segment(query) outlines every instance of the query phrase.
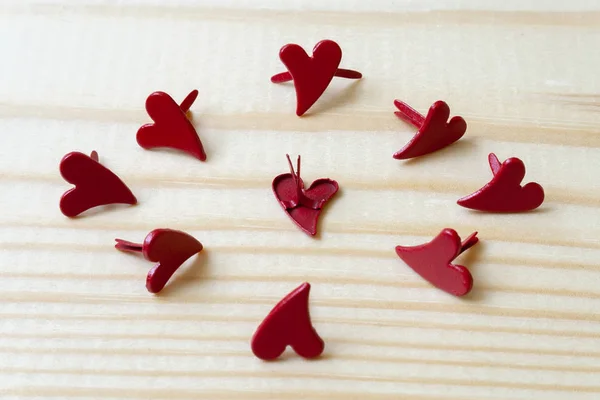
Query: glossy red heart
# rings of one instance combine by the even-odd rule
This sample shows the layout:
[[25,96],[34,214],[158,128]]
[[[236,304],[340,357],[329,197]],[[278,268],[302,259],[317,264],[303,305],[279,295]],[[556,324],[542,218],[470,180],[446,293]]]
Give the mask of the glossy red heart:
[[[446,147],[460,139],[466,132],[467,125],[464,119],[458,115],[448,121],[450,114],[450,107],[443,101],[436,101],[430,108],[427,115],[418,131],[412,139],[400,150],[393,155],[394,159],[408,159],[428,154]],[[406,104],[396,100],[395,104],[400,110],[409,108]],[[405,115],[402,111],[395,114],[404,119]],[[411,109],[410,112],[417,112]]]
[[[273,181],[272,186],[275,196],[282,207],[290,217],[303,231],[312,236],[316,235],[317,229],[318,221],[322,208],[335,194],[338,191],[339,187],[336,181],[330,179],[324,178],[314,181],[308,189],[305,189],[302,179],[290,173],[286,173],[278,176]],[[300,188],[300,200],[298,193],[298,184]]]
[[468,293],[472,289],[473,283],[473,279],[471,274],[468,269],[463,266],[452,264],[452,261],[463,251],[475,244],[478,240],[475,232],[466,240],[464,245],[461,245],[461,240],[457,233],[451,229],[443,229],[439,235],[428,243],[412,247],[396,246],[396,254],[409,266],[423,278],[438,288],[456,296],[462,296]]
[[543,202],[545,197],[543,188],[537,183],[533,182],[520,186],[525,176],[525,164],[519,159],[514,157],[506,160],[500,164],[495,154],[490,153],[488,160],[494,176],[490,182],[480,189],[472,194],[458,200],[458,205],[468,208],[482,211],[493,212],[519,212],[532,210],[540,206]]
[[116,239],[116,248],[122,251],[137,252],[141,251],[146,260],[158,263],[147,273],[146,286],[147,290],[152,293],[157,293],[161,291],[171,277],[183,263],[193,255],[202,251],[203,247],[201,243],[193,237],[185,232],[168,229],[155,229],[146,236],[144,241],[141,245],[120,239]]
[[201,243],[189,234],[180,231],[167,229],[159,229],[151,232],[144,240],[143,254],[146,259],[157,264],[148,272],[146,286],[149,292],[154,293],[161,291],[171,277],[184,262],[192,256],[202,251],[203,247]]
[[297,104],[296,115],[301,116],[316,102],[326,89],[335,75],[342,58],[342,51],[338,44],[330,40],[323,40],[316,44],[313,50],[313,56],[310,58],[303,48],[295,44],[289,44],[283,47],[280,51],[280,59],[286,67],[293,78],[297,100]]
[[97,153],[93,152],[91,157],[79,152],[71,152],[64,156],[60,163],[59,169],[63,179],[76,186],[63,194],[60,200],[60,210],[65,216],[74,217],[91,208],[102,205],[115,204],[136,204],[137,200],[128,187],[111,171],[98,162]]
[[315,358],[322,354],[324,347],[324,343],[312,325],[309,310],[309,301],[310,283],[303,283],[279,302],[258,327],[251,341],[252,352],[259,358],[265,360],[273,360],[280,356],[288,345],[299,355],[305,358]]
[[143,125],[138,131],[136,137],[138,143],[143,149],[164,148],[171,148],[183,151],[197,158],[202,161],[206,161],[206,155],[201,142],[195,129],[185,114],[196,98],[198,94],[197,90],[193,90],[186,98],[180,107],[167,93],[158,91],[151,94],[146,101],[146,110],[154,122],[149,124]]

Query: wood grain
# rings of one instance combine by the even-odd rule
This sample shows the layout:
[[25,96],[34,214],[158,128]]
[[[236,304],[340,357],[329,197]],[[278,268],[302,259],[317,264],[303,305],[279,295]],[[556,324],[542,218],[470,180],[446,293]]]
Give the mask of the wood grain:
[[[300,2],[222,0],[137,1],[7,0],[0,3],[0,149],[0,276],[0,398],[7,399],[400,399],[597,399],[600,395],[600,185],[600,74],[600,4],[593,0],[549,1],[409,0],[307,0]],[[317,329],[326,342],[324,358],[310,363],[288,353],[280,362],[264,363],[252,356],[248,343],[256,327],[277,300],[303,281],[312,282],[311,311]],[[343,66],[361,71],[366,78],[353,84],[338,78],[305,118],[296,118],[293,86],[270,84],[269,76],[283,69],[276,55],[283,44],[294,41],[309,49],[322,38],[334,39],[344,48]],[[71,150],[98,151],[102,162],[127,181],[141,203],[136,207],[112,207],[70,221],[58,212],[58,198],[68,187],[57,172],[60,158]],[[444,227],[454,227],[462,236],[477,230],[483,242],[458,259],[473,271],[476,289],[465,299],[453,299],[422,281],[394,255],[394,245],[427,241]],[[195,87],[201,93],[191,112],[208,154],[208,163],[170,152],[148,152],[137,147],[134,137],[137,128],[149,120],[142,106],[148,93],[163,89],[179,100]],[[459,208],[454,202],[490,180],[486,157],[492,150],[502,159],[515,155],[527,163],[527,179],[545,186],[548,199],[540,210],[524,215],[484,215]],[[315,240],[300,233],[275,204],[270,188],[271,178],[288,169],[284,154],[302,154],[305,180],[328,176],[340,182],[341,192],[322,215],[320,236]],[[143,287],[149,264],[138,258],[118,253],[112,246],[115,237],[138,241],[157,226],[186,230],[204,243],[206,251],[186,263],[160,296],[150,296]],[[394,117],[392,100],[399,97],[424,112],[436,99],[443,99],[470,124],[467,136],[449,149],[402,164],[391,157],[415,131]]]

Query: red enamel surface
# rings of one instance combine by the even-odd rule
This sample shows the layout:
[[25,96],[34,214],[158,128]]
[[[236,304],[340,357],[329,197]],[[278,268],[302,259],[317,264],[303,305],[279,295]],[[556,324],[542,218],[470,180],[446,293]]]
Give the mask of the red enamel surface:
[[471,273],[464,266],[452,264],[453,260],[462,252],[475,245],[478,241],[476,232],[469,236],[462,245],[459,235],[452,229],[444,229],[429,243],[411,247],[397,246],[396,253],[402,260],[423,278],[438,288],[456,296],[466,295],[473,287],[473,279]]
[[289,344],[298,355],[306,358],[315,358],[321,355],[324,349],[324,342],[318,335],[311,322],[309,310],[309,301],[310,283],[303,283],[279,302],[258,327],[251,341],[251,348],[256,357],[265,360],[272,360],[278,358]]
[[420,156],[434,152],[450,145],[460,139],[466,131],[467,125],[464,119],[458,115],[448,121],[450,114],[449,106],[444,101],[437,101],[430,108],[426,117],[424,117],[411,107],[405,103],[395,99],[394,105],[399,109],[396,115],[417,127],[418,131],[412,139],[400,150],[394,154],[394,158],[403,160]]
[[198,91],[194,89],[179,106],[167,93],[158,91],[151,94],[146,101],[146,110],[154,122],[149,124],[144,125],[138,130],[136,138],[139,145],[144,149],[163,148],[170,148],[183,151],[197,158],[202,161],[206,161],[206,155],[202,144],[194,127],[189,120],[186,114],[198,95]]
[[155,229],[146,236],[143,244],[138,244],[126,241],[120,239],[116,239],[117,244],[115,246],[118,250],[132,252],[141,252],[146,260],[157,263],[150,270],[147,275],[146,286],[147,290],[152,293],[157,293],[161,291],[171,277],[186,260],[203,249],[202,244],[190,235],[184,232],[168,229]]
[[77,152],[71,152],[64,156],[60,163],[59,169],[63,179],[76,186],[63,194],[59,204],[61,212],[67,217],[74,217],[91,208],[98,206],[112,204],[136,204],[137,200],[129,188],[111,171],[98,162],[98,154],[94,151],[90,156]]
[[318,220],[323,206],[335,195],[339,188],[336,181],[326,178],[319,179],[313,182],[308,189],[305,189],[304,184],[300,176],[300,156],[296,173],[290,163],[291,173],[281,174],[274,179],[272,183],[273,192],[282,207],[290,217],[303,231],[312,236],[317,233]]
[[495,154],[491,153],[488,157],[489,164],[494,175],[491,181],[483,187],[470,195],[459,199],[457,203],[461,206],[472,209],[489,212],[520,212],[532,210],[540,206],[543,202],[545,197],[543,188],[537,183],[531,182],[521,187],[521,184],[525,176],[525,165],[519,158],[509,158],[500,164]]
[[359,79],[363,76],[358,71],[338,69],[342,56],[342,51],[338,44],[330,40],[323,40],[316,44],[313,50],[313,57],[309,56],[303,48],[295,44],[285,45],[280,51],[280,59],[289,71],[275,75],[271,78],[271,82],[278,83],[294,80],[297,101],[296,115],[301,116],[315,103],[327,88],[334,76],[352,79]]

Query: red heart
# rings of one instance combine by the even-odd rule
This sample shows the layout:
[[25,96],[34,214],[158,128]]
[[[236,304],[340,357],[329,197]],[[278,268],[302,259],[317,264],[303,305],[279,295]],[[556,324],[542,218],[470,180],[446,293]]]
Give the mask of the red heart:
[[[450,114],[450,107],[443,101],[437,101],[431,106],[425,119],[415,136],[400,150],[393,155],[394,159],[408,159],[424,155],[441,149],[455,142],[461,138],[466,131],[467,125],[464,119],[458,115],[448,121]],[[397,100],[393,103],[400,109],[408,109],[407,105]],[[395,114],[404,119],[406,115],[402,112],[396,112]],[[411,111],[417,112],[411,109]]]
[[138,131],[136,137],[138,144],[145,149],[149,149],[163,147],[181,150],[203,161],[207,159],[201,142],[194,127],[185,114],[193,103],[198,95],[198,91],[194,89],[186,98],[180,107],[167,93],[158,91],[150,94],[146,101],[146,110],[154,122],[149,124],[143,125]]
[[342,51],[338,44],[330,40],[323,40],[316,44],[313,50],[313,56],[310,58],[303,48],[295,44],[289,44],[284,46],[280,51],[280,59],[286,67],[293,78],[297,100],[297,104],[296,115],[301,116],[314,104],[327,88],[334,76],[341,61],[342,55]]
[[203,247],[201,243],[193,237],[185,232],[168,229],[155,229],[147,235],[142,245],[126,241],[117,238],[115,247],[119,250],[136,252],[141,251],[146,260],[158,263],[147,273],[146,286],[147,290],[152,293],[157,293],[161,291],[171,277],[183,263],[193,255],[202,251]]
[[439,235],[428,243],[412,247],[397,246],[395,250],[398,256],[409,266],[423,278],[438,288],[456,296],[462,296],[468,293],[472,289],[473,281],[471,273],[463,266],[450,263],[463,251],[475,244],[478,240],[475,233],[465,240],[465,243],[461,245],[461,241],[456,231],[449,229],[443,229]]
[[339,187],[336,181],[326,178],[322,178],[314,181],[308,189],[304,189],[304,184],[299,175],[300,156],[298,159],[298,173],[294,172],[290,162],[291,173],[282,174],[276,177],[272,182],[272,186],[275,196],[284,210],[303,231],[312,236],[316,235],[318,221],[322,208],[335,194],[338,191]]
[[299,355],[305,358],[315,358],[322,354],[324,347],[324,343],[312,325],[308,306],[310,287],[310,283],[303,283],[279,302],[258,327],[251,341],[252,352],[259,358],[266,360],[273,360],[280,356],[288,345]]
[[537,183],[533,182],[520,186],[525,175],[525,164],[519,159],[514,157],[506,160],[500,164],[495,154],[490,153],[488,160],[494,176],[490,182],[477,191],[469,195],[458,200],[458,204],[464,207],[482,211],[495,212],[519,212],[532,210],[540,206],[543,202],[545,197],[543,188]]
[[74,217],[87,210],[96,206],[121,203],[134,205],[138,201],[128,187],[111,171],[98,162],[97,153],[93,152],[91,157],[79,152],[71,152],[64,156],[60,163],[59,169],[63,179],[76,186],[63,194],[60,200],[60,210],[65,216]]

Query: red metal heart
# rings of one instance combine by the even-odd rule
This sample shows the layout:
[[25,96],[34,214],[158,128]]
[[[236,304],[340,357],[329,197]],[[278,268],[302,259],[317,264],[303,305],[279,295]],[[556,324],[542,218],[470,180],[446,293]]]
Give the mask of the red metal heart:
[[144,240],[142,253],[146,260],[157,263],[147,274],[146,286],[148,291],[152,293],[157,293],[161,291],[171,277],[186,260],[203,249],[202,244],[192,236],[184,232],[168,229],[156,229],[149,233]]
[[472,289],[473,283],[473,279],[471,274],[468,269],[460,265],[455,265],[451,263],[463,250],[475,244],[478,240],[475,233],[466,240],[464,245],[461,246],[461,240],[456,231],[449,229],[444,229],[438,236],[428,243],[411,247],[397,246],[395,250],[398,256],[409,266],[423,278],[438,288],[456,296],[462,296],[468,293]]
[[303,231],[312,236],[316,235],[318,220],[322,208],[335,194],[338,191],[339,187],[336,181],[326,178],[322,178],[314,181],[308,189],[304,189],[304,184],[300,176],[300,157],[298,157],[298,169],[294,172],[289,156],[287,156],[290,164],[291,173],[282,174],[276,177],[272,183],[272,188],[275,195],[281,206],[292,219]]
[[342,58],[342,51],[338,44],[330,40],[323,40],[316,44],[313,50],[313,56],[310,58],[303,48],[295,44],[289,44],[284,46],[280,51],[280,59],[286,67],[293,78],[297,100],[297,105],[296,114],[301,117],[318,99],[326,89],[335,75]]
[[288,345],[299,355],[305,358],[315,358],[322,354],[324,347],[324,342],[319,336],[311,323],[309,309],[309,301],[310,283],[303,283],[279,302],[258,327],[251,341],[251,348],[256,357],[266,360],[273,360],[280,356]]
[[521,186],[522,181],[525,176],[525,164],[519,159],[514,157],[506,160],[500,164],[495,154],[490,153],[488,160],[494,176],[490,182],[480,189],[472,194],[462,198],[457,201],[458,205],[468,208],[482,211],[493,212],[519,212],[532,210],[538,207],[543,203],[545,195],[542,186],[534,182]]
[[63,179],[76,186],[63,194],[60,200],[60,210],[65,216],[74,217],[91,208],[102,205],[115,204],[136,204],[137,200],[129,188],[111,171],[97,161],[97,153],[93,152],[91,157],[79,152],[71,152],[64,156],[60,163],[59,169]]
[[[400,150],[393,155],[394,159],[408,159],[428,154],[446,147],[460,139],[466,132],[467,125],[464,119],[458,115],[448,121],[450,114],[450,107],[443,101],[436,101],[430,108],[426,117],[415,136]],[[405,109],[409,107],[396,99],[395,104],[399,109]],[[398,112],[395,114],[404,119],[406,114],[403,112]]]
[[136,137],[138,143],[143,149],[162,148],[171,148],[183,151],[197,158],[202,161],[206,161],[206,155],[201,142],[195,129],[185,114],[193,103],[198,95],[198,91],[194,89],[186,98],[180,107],[167,93],[158,91],[151,94],[146,101],[146,110],[154,122],[149,124],[143,125],[138,131]]

